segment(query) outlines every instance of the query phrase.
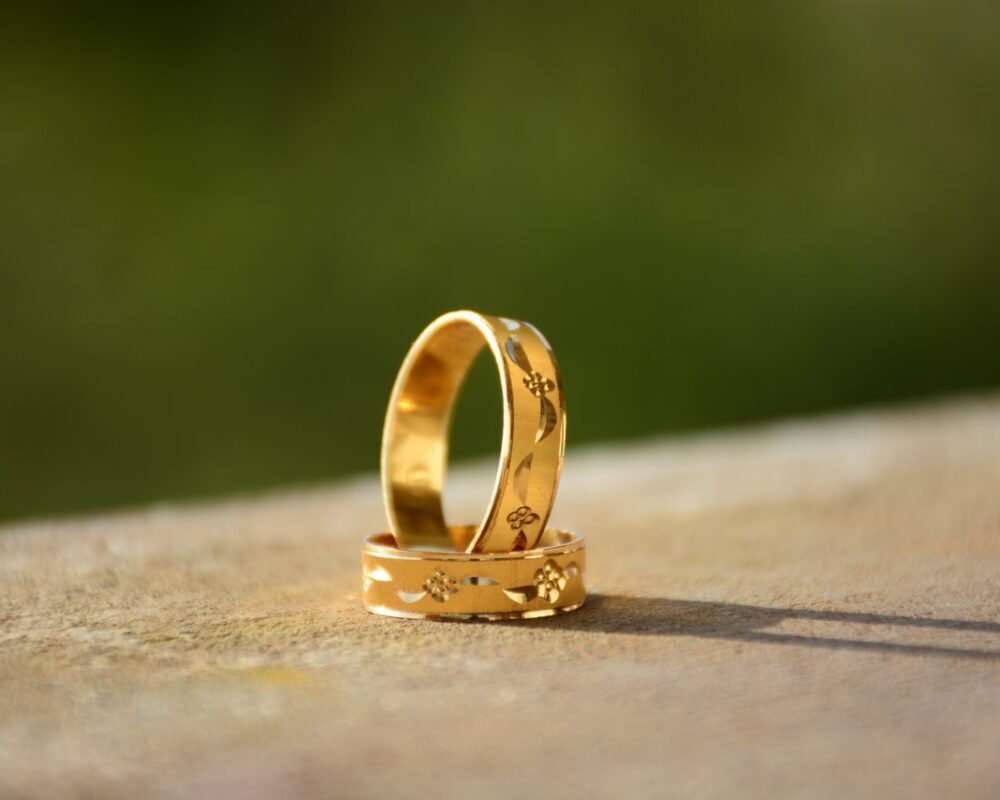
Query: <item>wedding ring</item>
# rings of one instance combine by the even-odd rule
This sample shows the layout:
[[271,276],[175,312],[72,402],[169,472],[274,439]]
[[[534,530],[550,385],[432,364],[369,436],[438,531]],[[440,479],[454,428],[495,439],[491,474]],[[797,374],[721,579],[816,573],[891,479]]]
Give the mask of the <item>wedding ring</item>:
[[[375,534],[366,540],[362,554],[363,567],[364,603],[369,612],[388,616],[427,619],[511,619],[544,617],[572,611],[583,604],[586,596],[584,584],[585,552],[583,539],[571,532],[546,530],[537,548],[517,553],[471,553],[451,551],[421,551],[399,549],[391,533]],[[470,541],[476,533],[476,526],[456,526],[449,533],[459,543]]]
[[[544,617],[575,610],[585,602],[583,540],[573,532],[546,530],[562,467],[565,438],[565,403],[560,377],[552,351],[540,333],[527,323],[465,311],[444,314],[428,326],[412,345],[397,376],[386,417],[382,446],[382,487],[391,532],[369,536],[362,551],[365,608],[374,613],[396,617],[434,619],[503,619]],[[448,437],[453,407],[468,369],[484,345],[490,349],[499,372],[504,405],[500,463],[487,512],[479,525],[447,526],[441,502],[448,457]]]
[[[450,547],[470,553],[506,553],[533,550],[542,535],[553,504],[563,461],[566,419],[563,391],[554,356],[544,337],[528,323],[459,310],[436,318],[413,343],[399,371],[387,411],[382,444],[382,487],[391,531],[399,548]],[[504,409],[500,462],[489,507],[480,525],[467,537],[463,527],[448,528],[443,515],[442,496],[447,466],[449,429],[453,406],[469,366],[484,345],[489,347],[499,370]]]

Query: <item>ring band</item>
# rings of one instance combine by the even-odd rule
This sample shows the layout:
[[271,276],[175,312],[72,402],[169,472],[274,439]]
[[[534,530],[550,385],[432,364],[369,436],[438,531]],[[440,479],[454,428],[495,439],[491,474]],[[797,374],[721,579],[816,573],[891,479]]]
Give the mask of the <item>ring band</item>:
[[[431,547],[489,553],[507,553],[534,549],[543,533],[554,501],[563,460],[566,417],[561,380],[552,350],[542,335],[530,324],[466,311],[447,313],[431,323],[412,345],[400,369],[389,404],[383,434],[382,457],[383,493],[391,531],[399,548]],[[444,519],[442,496],[447,464],[449,426],[454,403],[470,365],[484,345],[489,346],[499,370],[504,403],[504,420],[500,462],[494,489],[485,517],[472,536],[456,540],[453,535],[464,527],[449,528]]]
[[[391,532],[369,536],[362,550],[365,607],[371,612],[386,616],[427,619],[509,619],[546,617],[575,610],[584,603],[586,595],[584,583],[585,551],[583,539],[572,532],[547,530],[541,538],[540,547],[522,552],[502,554],[404,550],[396,547]],[[475,534],[476,526],[455,526],[450,532],[457,542],[467,541]]]

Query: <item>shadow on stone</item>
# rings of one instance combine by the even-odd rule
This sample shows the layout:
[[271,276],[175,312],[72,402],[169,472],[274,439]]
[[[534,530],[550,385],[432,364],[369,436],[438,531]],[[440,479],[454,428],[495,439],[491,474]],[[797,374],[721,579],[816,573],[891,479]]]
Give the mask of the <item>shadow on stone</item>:
[[583,608],[567,615],[531,622],[532,630],[537,628],[665,636],[690,636],[752,642],[838,649],[1000,660],[1000,649],[982,649],[794,634],[765,630],[786,620],[808,620],[872,626],[893,626],[1000,635],[1000,623],[821,610],[766,607],[715,602],[629,596],[613,594],[592,594]]

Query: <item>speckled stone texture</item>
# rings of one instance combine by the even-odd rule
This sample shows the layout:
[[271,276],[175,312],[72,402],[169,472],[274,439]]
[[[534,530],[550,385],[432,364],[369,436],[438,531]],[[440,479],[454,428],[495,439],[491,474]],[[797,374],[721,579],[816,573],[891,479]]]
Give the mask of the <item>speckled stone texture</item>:
[[[364,533],[385,527],[376,479],[367,477],[324,488],[197,506],[168,506],[96,518],[0,528],[0,796],[7,798],[252,798],[825,797],[999,797],[1000,793],[1000,398],[987,398],[571,452],[554,521],[588,536],[591,600],[583,610],[554,620],[501,623],[430,623],[377,618],[360,608],[359,546]],[[491,466],[462,469],[451,487],[456,513],[471,521],[490,490]]]

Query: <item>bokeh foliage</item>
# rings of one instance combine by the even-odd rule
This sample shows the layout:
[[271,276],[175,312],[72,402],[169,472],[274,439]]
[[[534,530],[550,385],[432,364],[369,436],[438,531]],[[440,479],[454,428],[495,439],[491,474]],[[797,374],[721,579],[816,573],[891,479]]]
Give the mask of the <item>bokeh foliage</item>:
[[[437,313],[462,306],[532,320],[555,344],[570,394],[570,442],[630,437],[994,386],[1000,381],[1000,227],[1000,12],[989,2],[789,2],[745,4],[594,3],[124,4],[31,4],[5,11],[0,40],[0,517],[45,514],[315,480],[376,467],[384,402],[411,337]],[[459,456],[495,449],[498,423],[463,426]],[[472,388],[494,414],[489,371]]]

